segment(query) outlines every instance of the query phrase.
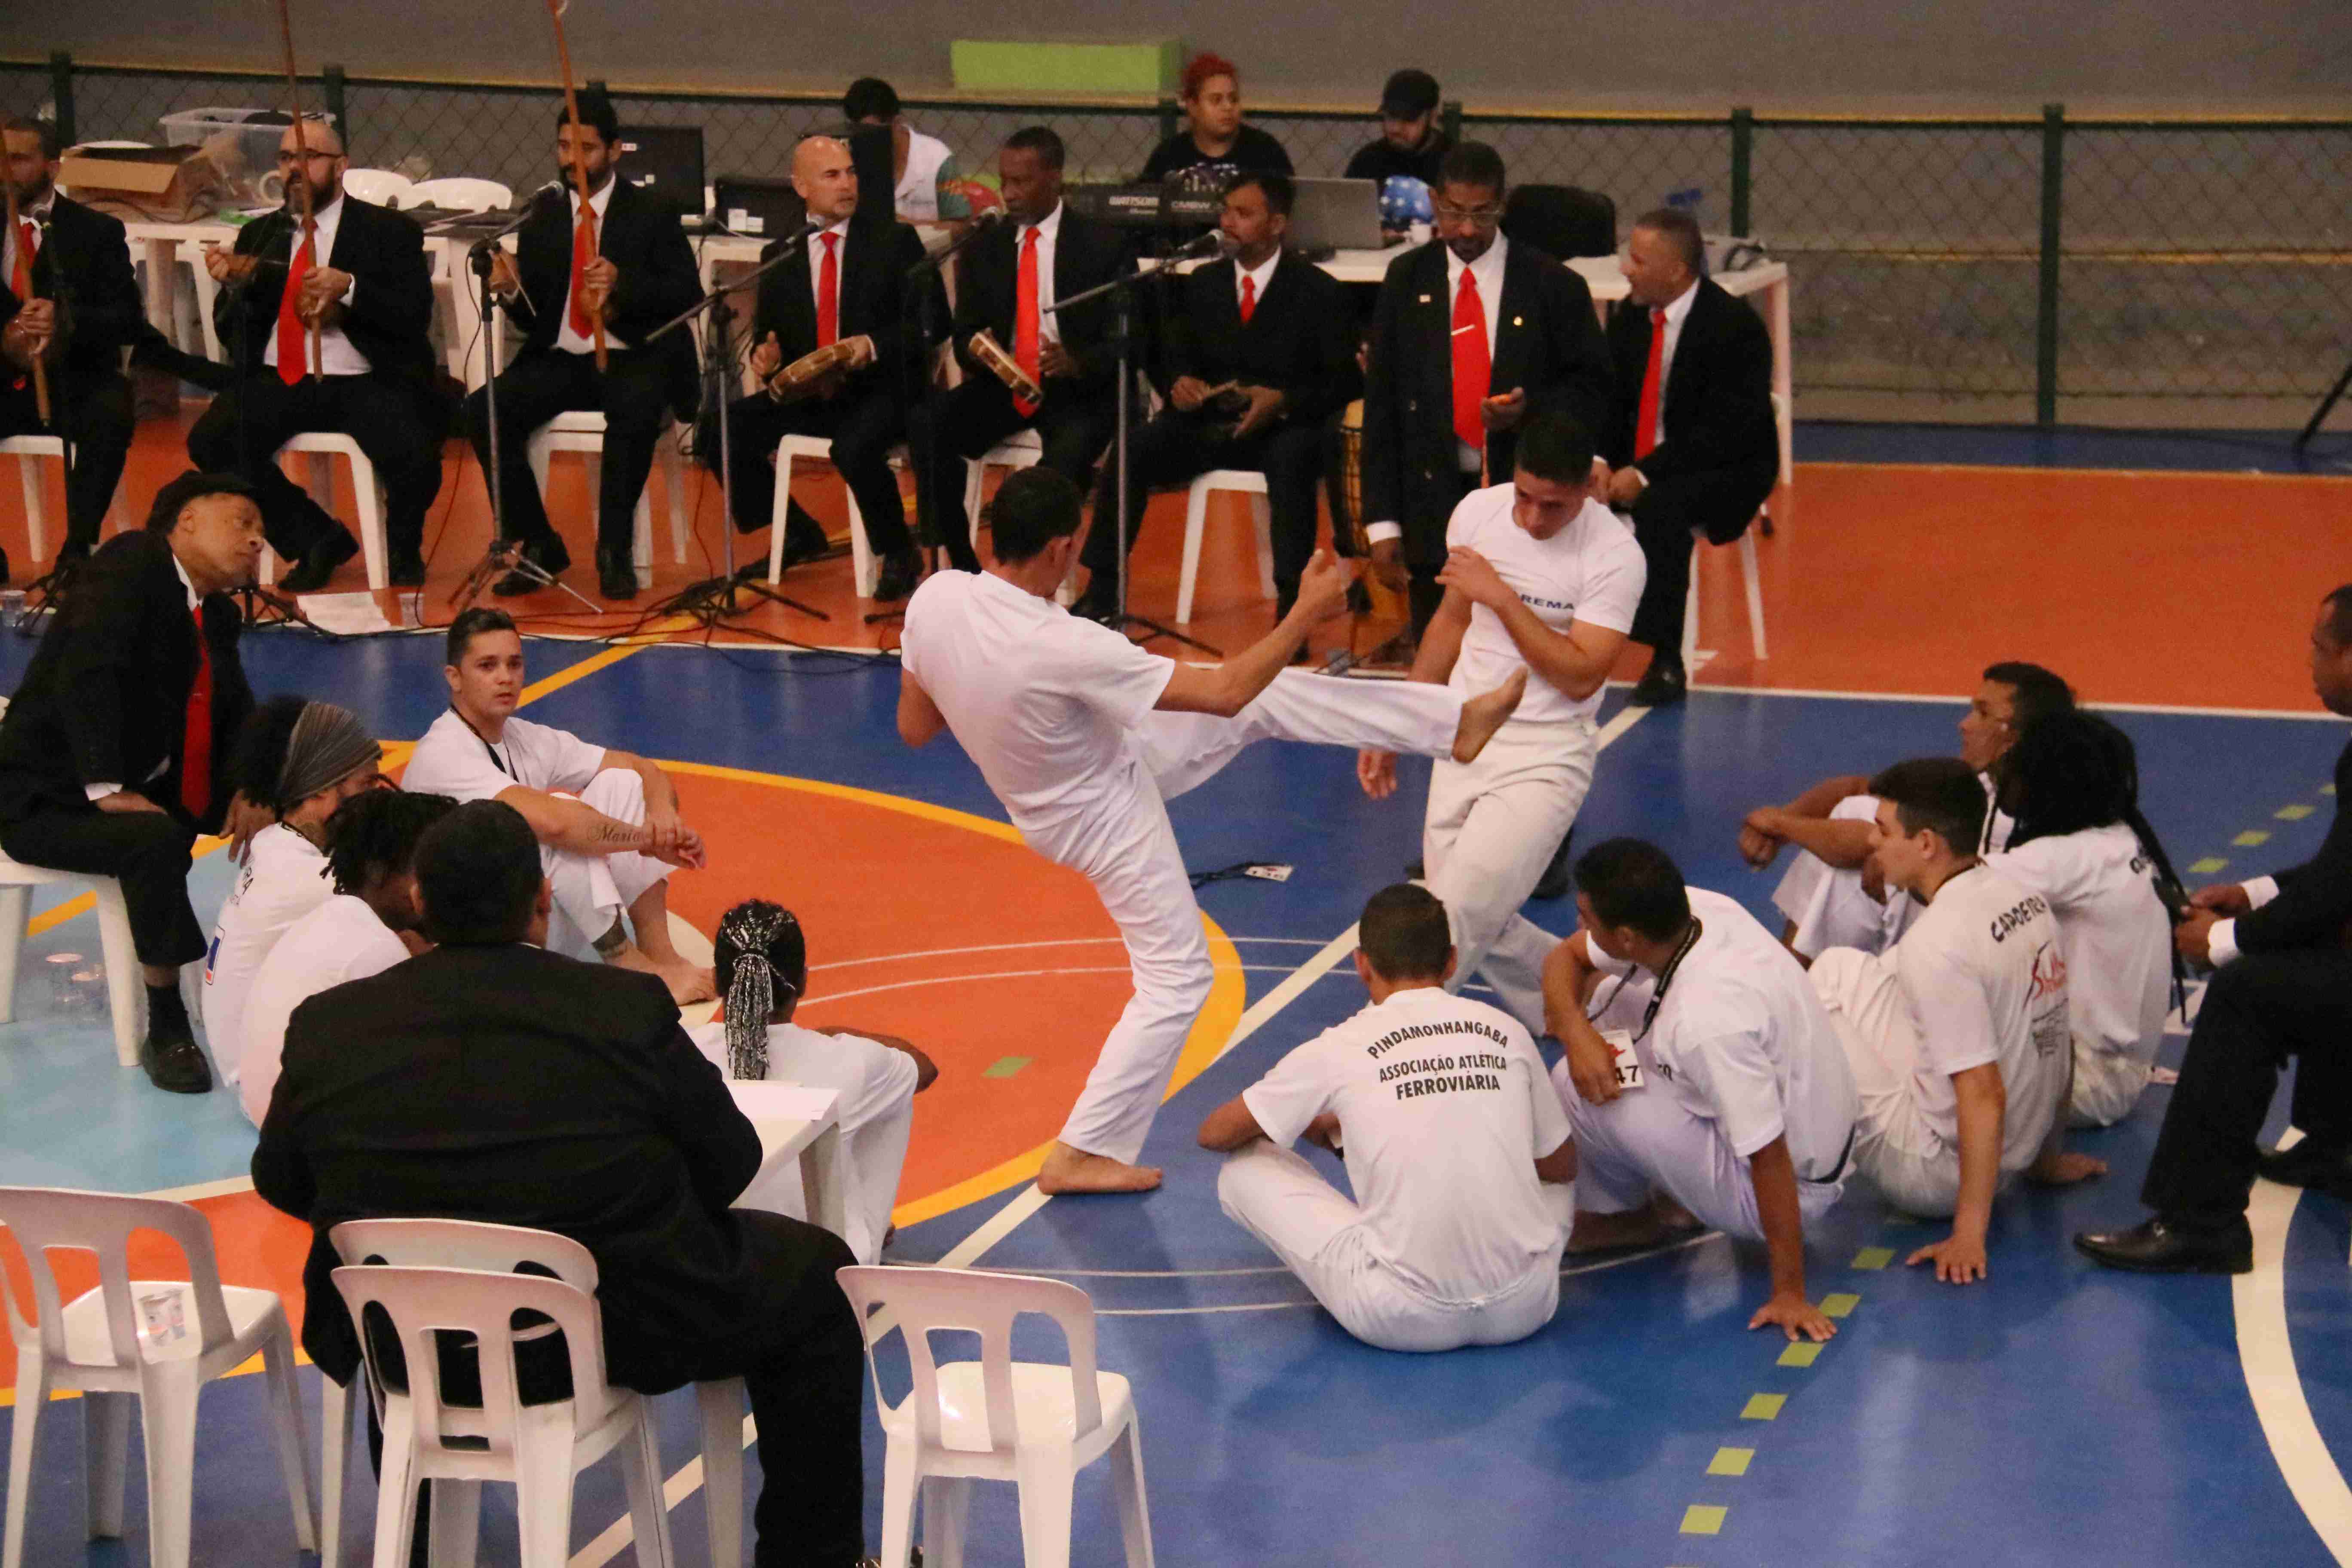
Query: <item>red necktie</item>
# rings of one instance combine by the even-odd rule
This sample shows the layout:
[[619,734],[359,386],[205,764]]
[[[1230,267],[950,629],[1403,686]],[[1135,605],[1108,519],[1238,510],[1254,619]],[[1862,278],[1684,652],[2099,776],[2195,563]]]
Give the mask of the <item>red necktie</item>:
[[1254,279],[1245,273],[1242,276],[1239,306],[1239,318],[1245,326],[1251,320],[1256,305],[1256,290]]
[[16,254],[9,285],[20,303],[27,302],[31,298],[31,268],[37,248],[37,228],[31,220],[20,218],[16,238]]
[[583,205],[575,229],[569,302],[569,324],[575,334],[583,337],[591,336],[593,327],[584,301],[584,269],[598,253],[593,209]]
[[817,346],[824,347],[835,342],[838,335],[838,279],[836,249],[840,237],[833,232],[821,236],[825,249],[821,262],[816,294],[817,331]]
[[1458,438],[1468,446],[1483,449],[1486,436],[1479,406],[1487,395],[1491,374],[1491,354],[1487,341],[1484,308],[1473,272],[1465,267],[1452,316],[1452,357],[1454,396],[1454,426]]
[[311,239],[305,236],[296,249],[280,302],[277,336],[278,371],[283,382],[290,386],[299,383],[307,373],[306,330],[298,308],[304,282],[315,261]]
[[1654,308],[1650,311],[1652,333],[1647,365],[1637,407],[1637,424],[1634,441],[1635,460],[1646,457],[1658,445],[1658,426],[1661,404],[1665,331],[1665,311]]
[[[1034,379],[1038,378],[1040,361],[1039,262],[1038,252],[1040,230],[1033,226],[1026,231],[1017,272],[1014,358],[1019,366]],[[1014,406],[1025,417],[1034,413],[1038,405],[1015,395]]]
[[198,662],[188,694],[182,752],[181,799],[190,815],[202,819],[210,801],[211,786],[213,677],[201,604],[194,611],[198,647]]

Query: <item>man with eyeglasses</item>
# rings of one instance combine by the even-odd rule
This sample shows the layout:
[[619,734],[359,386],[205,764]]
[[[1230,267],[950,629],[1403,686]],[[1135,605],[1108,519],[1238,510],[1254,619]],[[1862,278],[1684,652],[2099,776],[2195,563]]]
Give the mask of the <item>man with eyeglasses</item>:
[[1363,506],[1374,562],[1401,563],[1409,570],[1412,632],[1418,639],[1444,595],[1437,578],[1447,562],[1447,521],[1464,495],[1512,474],[1517,429],[1540,409],[1566,413],[1588,432],[1604,429],[1612,392],[1608,351],[1584,280],[1554,258],[1504,236],[1499,226],[1507,184],[1504,163],[1490,145],[1465,142],[1445,154],[1434,196],[1435,237],[1391,261],[1376,303],[1363,424]]
[[214,309],[218,337],[230,347],[238,374],[188,434],[188,456],[206,472],[236,472],[255,488],[270,547],[292,567],[279,585],[293,595],[321,589],[360,547],[349,531],[276,465],[278,448],[299,433],[327,431],[352,436],[371,462],[386,494],[391,582],[399,587],[423,585],[423,523],[442,480],[440,434],[447,422],[428,337],[434,301],[421,227],[413,218],[347,195],[341,184],[348,159],[332,125],[309,118],[283,135],[277,164],[287,192],[286,205],[240,229],[232,253],[208,248],[203,264],[223,289]]

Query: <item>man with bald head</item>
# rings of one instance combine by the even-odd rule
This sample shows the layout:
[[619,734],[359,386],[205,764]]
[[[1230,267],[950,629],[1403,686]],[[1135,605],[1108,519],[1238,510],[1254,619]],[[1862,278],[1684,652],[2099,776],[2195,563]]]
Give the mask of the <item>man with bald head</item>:
[[[749,533],[773,523],[787,529],[784,560],[787,566],[824,552],[827,541],[814,519],[794,500],[783,519],[772,518],[775,448],[785,435],[824,437],[832,443],[832,460],[854,497],[874,554],[883,563],[876,598],[901,600],[913,587],[919,569],[899,489],[888,462],[890,448],[905,437],[908,408],[921,373],[921,352],[905,310],[908,272],[924,258],[916,231],[887,215],[861,216],[850,151],[845,141],[812,135],[795,149],[792,175],[813,227],[803,260],[776,268],[761,280],[753,327],[752,371],[763,384],[805,356],[841,344],[846,357],[824,376],[776,395],[761,389],[731,405],[732,513],[737,529]],[[935,290],[934,322],[947,320],[936,276],[921,286]],[[793,242],[785,238],[766,247],[763,263]],[[705,459],[717,465],[716,443]]]
[[[287,192],[285,206],[240,228],[232,252],[207,249],[204,266],[224,287],[215,303],[215,325],[238,374],[188,435],[188,455],[203,470],[238,473],[255,489],[270,547],[292,566],[280,585],[290,594],[318,590],[359,550],[351,533],[279,469],[274,457],[285,441],[300,433],[324,431],[351,435],[372,462],[388,500],[386,527],[393,584],[421,586],[423,521],[441,483],[440,435],[446,424],[428,338],[434,300],[421,227],[412,217],[351,197],[341,185],[347,161],[341,141],[330,123],[311,119],[286,130],[277,162]],[[303,237],[306,213],[315,226],[315,241]]]

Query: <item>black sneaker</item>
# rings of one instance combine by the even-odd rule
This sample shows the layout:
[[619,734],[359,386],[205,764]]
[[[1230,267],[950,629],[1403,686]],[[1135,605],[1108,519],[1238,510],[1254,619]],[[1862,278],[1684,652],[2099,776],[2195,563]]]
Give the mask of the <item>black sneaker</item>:
[[337,529],[333,533],[311,547],[286,574],[278,585],[280,591],[292,596],[318,591],[327,584],[338,568],[359,552],[359,543],[347,530]]
[[214,1085],[209,1063],[184,1020],[158,1019],[151,1021],[150,1032],[141,1047],[140,1064],[155,1088],[170,1092],[194,1095],[209,1092]]
[[395,552],[392,557],[388,568],[388,580],[391,586],[396,588],[413,588],[424,586],[427,568],[421,555]]
[[[526,542],[520,546],[520,555],[551,577],[558,575],[571,565],[568,551],[559,537],[550,534],[544,540]],[[538,591],[543,585],[536,577],[515,570],[501,577],[491,590],[499,597],[512,597]]]

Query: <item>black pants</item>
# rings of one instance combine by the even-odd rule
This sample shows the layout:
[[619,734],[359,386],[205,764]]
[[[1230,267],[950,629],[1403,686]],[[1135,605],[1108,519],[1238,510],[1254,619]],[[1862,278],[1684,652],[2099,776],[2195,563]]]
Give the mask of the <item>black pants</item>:
[[186,884],[195,832],[174,816],[149,812],[109,813],[90,805],[40,805],[0,825],[0,850],[24,864],[118,879],[122,886],[138,960],[148,966],[174,967],[204,958],[207,942],[190,905]]
[[[549,350],[523,354],[496,379],[504,536],[540,545],[555,536],[529,464],[527,444],[533,432],[562,412],[595,410],[605,416],[596,547],[633,558],[635,510],[648,479],[668,401],[667,367],[659,354],[619,350],[608,352],[607,371],[600,377],[591,355]],[[490,470],[488,391],[478,388],[466,399],[466,427],[485,473]]]
[[1643,490],[1630,514],[1648,567],[1644,589],[1631,632],[1631,639],[1650,646],[1660,657],[1680,658],[1696,533],[1718,545],[1732,542],[1744,532],[1770,493],[1778,475],[1777,457],[1769,467],[1760,465],[1658,479]]
[[1408,575],[1408,600],[1412,640],[1419,642],[1443,600],[1444,591],[1437,579],[1446,562],[1445,534],[1453,505],[1479,487],[1480,474],[1475,471],[1454,473],[1454,502],[1448,504],[1448,516],[1433,521],[1423,538],[1434,540],[1434,549],[1414,550],[1411,529],[1404,542]]
[[[1129,550],[1140,533],[1149,491],[1181,487],[1213,468],[1255,470],[1266,476],[1278,613],[1285,612],[1296,599],[1300,575],[1314,549],[1318,526],[1318,496],[1324,434],[1320,427],[1279,423],[1242,440],[1229,437],[1230,420],[1170,408],[1132,434],[1129,459]],[[1106,456],[1095,501],[1094,521],[1081,558],[1099,584],[1111,584],[1118,565],[1115,453]]]
[[2254,1171],[2258,1132],[2268,1112],[2281,1070],[2295,1059],[2292,1117],[2307,1139],[2340,1147],[2352,1142],[2352,952],[2310,949],[2273,954],[2245,954],[2215,973],[2208,985],[2142,1190],[2143,1202],[2167,1218],[2189,1226],[2226,1224],[2243,1213]]
[[968,376],[960,386],[934,400],[934,426],[923,432],[934,525],[953,563],[961,570],[979,570],[964,500],[967,459],[977,458],[1019,430],[1035,428],[1044,448],[1039,465],[1059,472],[1085,489],[1118,422],[1112,391],[1060,380],[1047,383],[1045,401],[1034,415],[1023,416],[1002,384],[984,373]]
[[[761,393],[736,400],[730,407],[732,479],[730,508],[738,530],[751,532],[772,523],[775,470],[771,462],[779,442],[789,434],[831,440],[833,463],[857,503],[871,550],[885,557],[912,549],[898,480],[888,463],[890,449],[906,436],[906,422],[898,398],[885,390],[781,403]],[[714,443],[703,458],[716,472],[719,457]]]
[[280,469],[275,458],[279,447],[297,434],[325,431],[350,435],[374,467],[386,496],[386,531],[389,552],[396,561],[421,555],[425,521],[442,482],[440,436],[427,426],[413,386],[378,374],[306,378],[289,386],[272,370],[247,377],[218,395],[188,435],[190,460],[205,471],[238,473],[256,487],[269,545],[282,560],[297,561],[342,530],[341,524]]
[[46,427],[39,422],[37,392],[29,374],[20,388],[0,382],[0,437],[43,434],[63,435],[69,442],[71,463],[66,482],[66,542],[91,551],[96,547],[101,523],[123,472],[134,428],[133,402],[129,383],[118,374],[68,374],[54,366],[49,373],[54,426]]

